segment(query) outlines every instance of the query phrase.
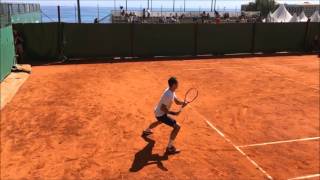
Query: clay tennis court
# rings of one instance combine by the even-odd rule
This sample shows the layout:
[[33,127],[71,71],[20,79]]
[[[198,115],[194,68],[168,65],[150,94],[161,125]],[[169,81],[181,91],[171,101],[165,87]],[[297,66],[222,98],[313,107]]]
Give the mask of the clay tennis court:
[[[304,56],[238,57],[190,60],[175,60],[111,63],[76,63],[42,66],[34,66],[32,74],[13,99],[1,112],[1,179],[158,179],[285,179],[298,178],[319,179],[319,144],[320,140],[319,127],[319,57],[315,55]],[[181,154],[166,156],[164,153],[171,128],[161,125],[150,138],[142,138],[141,133],[154,119],[153,110],[167,84],[167,79],[174,74],[181,83],[177,93],[183,99],[184,93],[193,86],[199,90],[199,97],[176,118],[182,127],[174,145],[181,149]]]

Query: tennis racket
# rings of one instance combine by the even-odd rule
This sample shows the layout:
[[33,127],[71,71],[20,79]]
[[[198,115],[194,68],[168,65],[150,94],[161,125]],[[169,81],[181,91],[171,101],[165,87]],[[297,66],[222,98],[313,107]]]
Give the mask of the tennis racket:
[[194,88],[190,88],[186,93],[185,95],[184,102],[186,103],[190,103],[194,101],[198,96],[198,90]]
[[[196,100],[198,96],[198,90],[194,88],[190,88],[186,93],[184,98],[184,102],[185,104],[183,107],[182,105],[179,112],[181,112],[184,107],[188,104]],[[184,119],[183,119],[181,123],[183,123],[185,120],[186,118],[187,120],[188,116],[187,114]]]
[[[190,88],[186,93],[184,99],[184,103],[187,104],[188,104],[196,100],[198,96],[198,90],[195,88]],[[181,106],[180,112],[184,107],[186,106]]]

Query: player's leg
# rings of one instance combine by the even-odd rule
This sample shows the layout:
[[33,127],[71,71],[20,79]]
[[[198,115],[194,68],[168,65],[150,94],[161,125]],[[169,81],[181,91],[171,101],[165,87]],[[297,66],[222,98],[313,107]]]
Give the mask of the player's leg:
[[170,155],[170,153],[176,153],[180,151],[176,149],[173,144],[174,144],[174,141],[180,130],[180,125],[178,124],[177,123],[174,119],[166,115],[162,116],[157,118],[157,119],[167,125],[173,128],[172,132],[171,132],[167,149],[167,151]]
[[170,136],[167,148],[167,152],[170,153],[176,153],[180,151],[178,150],[177,150],[173,144],[174,144],[174,140],[175,140],[179,132],[181,127],[180,126],[179,124],[175,123],[173,127],[173,129],[170,135]]
[[[181,128],[179,124],[176,123],[173,127],[173,129],[170,135],[170,140],[173,142],[178,134],[180,130],[180,128]],[[172,144],[169,144],[170,147]]]
[[148,128],[143,131],[143,135],[148,135],[152,134],[152,129],[156,127],[162,123],[162,122],[157,120],[157,121],[154,122],[150,124]]

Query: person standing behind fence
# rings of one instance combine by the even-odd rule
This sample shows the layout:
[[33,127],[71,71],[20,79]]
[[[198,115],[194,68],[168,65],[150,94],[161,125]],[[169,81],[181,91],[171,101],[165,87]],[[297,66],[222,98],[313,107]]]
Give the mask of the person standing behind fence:
[[147,9],[147,17],[150,18],[151,14],[151,10],[149,9]]
[[204,10],[201,15],[200,13],[202,23],[206,22],[205,21],[206,16],[206,12]]
[[142,18],[145,19],[146,17],[146,11],[144,7],[143,12]]
[[23,62],[23,55],[24,51],[23,48],[23,43],[24,41],[20,33],[15,30],[13,31],[14,39],[15,50],[17,58],[17,62],[18,64],[22,64]]
[[125,16],[125,9],[124,11],[123,6],[120,6],[120,12],[121,16]]
[[215,19],[215,24],[220,24],[220,15],[216,10],[215,12],[215,17],[214,21]]
[[319,35],[315,35],[315,37],[313,39],[312,46],[312,50],[317,52],[318,51],[320,50],[320,40]]

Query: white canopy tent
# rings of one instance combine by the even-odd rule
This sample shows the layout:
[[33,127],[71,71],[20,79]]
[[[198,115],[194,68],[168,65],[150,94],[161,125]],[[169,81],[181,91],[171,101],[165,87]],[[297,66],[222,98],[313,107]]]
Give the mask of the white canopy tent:
[[299,19],[296,13],[295,12],[290,21],[291,22],[299,22]]
[[274,22],[274,20],[271,12],[269,12],[266,19],[266,22]]
[[272,13],[273,21],[274,22],[290,22],[291,18],[292,18],[292,16],[287,10],[284,4],[280,4],[280,6]]
[[313,22],[320,22],[320,18],[319,11],[315,11],[313,15],[310,17],[310,21]]
[[302,11],[298,18],[298,21],[301,22],[307,22],[308,21],[308,17],[305,15],[304,11]]

